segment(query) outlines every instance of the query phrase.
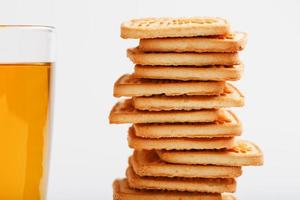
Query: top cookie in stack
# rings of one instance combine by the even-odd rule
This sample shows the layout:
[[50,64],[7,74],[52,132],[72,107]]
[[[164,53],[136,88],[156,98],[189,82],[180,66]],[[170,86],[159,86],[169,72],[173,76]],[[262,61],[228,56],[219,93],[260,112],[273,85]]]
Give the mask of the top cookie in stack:
[[[147,18],[149,19],[133,20],[122,24],[121,33],[121,37],[126,38],[141,38],[140,43],[138,48],[128,49],[128,57],[136,64],[134,73],[136,77],[163,79],[186,80],[214,80],[218,81],[237,80],[241,77],[243,67],[236,52],[243,49],[245,46],[247,37],[246,33],[230,32],[229,24],[226,20],[218,18],[181,18],[177,19],[167,18]],[[191,66],[209,66],[209,68],[196,68]],[[173,67],[183,65],[186,67]],[[226,66],[232,66],[228,69]]]
[[[238,51],[243,50],[246,44],[247,34],[238,32],[232,32],[227,21],[220,18],[198,17],[194,18],[152,18],[133,20],[123,23],[121,27],[121,37],[126,38],[140,39],[139,46],[127,50],[127,55],[135,65],[134,74],[125,74],[114,84],[114,97],[132,97],[116,104],[110,113],[110,122],[115,124],[128,123],[133,123],[128,134],[128,142],[130,147],[135,149],[134,154],[130,157],[126,180],[116,180],[115,185],[127,184],[125,193],[115,187],[114,199],[124,199],[124,195],[132,194],[132,199],[139,197],[170,199],[183,199],[193,194],[202,199],[226,199],[223,192],[235,192],[236,188],[235,178],[241,175],[241,166],[256,165],[261,165],[263,161],[260,149],[253,143],[241,140],[235,140],[235,136],[241,135],[242,131],[241,123],[234,113],[225,108],[232,107],[240,107],[244,105],[244,98],[240,91],[227,81],[235,81],[241,78],[243,67],[238,55]],[[160,190],[177,192],[159,192]],[[159,190],[154,193],[150,190]]]

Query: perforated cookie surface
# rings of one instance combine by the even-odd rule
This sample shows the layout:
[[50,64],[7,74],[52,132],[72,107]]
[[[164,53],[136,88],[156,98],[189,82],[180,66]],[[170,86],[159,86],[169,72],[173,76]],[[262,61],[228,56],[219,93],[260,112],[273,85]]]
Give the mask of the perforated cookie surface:
[[210,17],[192,17],[190,18],[151,18],[135,19],[122,23],[121,28],[121,37],[126,39],[127,38],[132,38],[136,39],[141,38],[145,38],[180,37],[203,36],[212,35],[224,35],[230,33],[230,28],[228,23],[225,19]]

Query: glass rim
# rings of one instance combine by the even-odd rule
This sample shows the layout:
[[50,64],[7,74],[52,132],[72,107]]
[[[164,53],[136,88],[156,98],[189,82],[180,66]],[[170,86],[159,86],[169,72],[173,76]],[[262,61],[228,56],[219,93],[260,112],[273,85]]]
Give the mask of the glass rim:
[[0,32],[2,28],[3,29],[32,29],[43,30],[54,31],[55,29],[55,27],[54,26],[42,25],[37,25],[25,24],[19,25],[21,24],[1,24],[0,27]]

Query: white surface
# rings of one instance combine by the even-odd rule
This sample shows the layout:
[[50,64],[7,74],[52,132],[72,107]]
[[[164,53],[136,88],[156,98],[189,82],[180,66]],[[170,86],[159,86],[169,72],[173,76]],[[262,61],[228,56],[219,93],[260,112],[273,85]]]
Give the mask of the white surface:
[[260,168],[245,168],[243,176],[238,179],[238,197],[243,200],[264,199],[299,199],[300,172],[299,152],[299,107],[300,97],[298,88],[300,84],[299,72],[299,60],[300,34],[299,13],[300,1],[202,1],[198,0],[146,1],[109,1],[89,0],[82,1],[60,0],[13,0],[7,1],[1,0],[0,23],[29,23],[54,25],[57,29],[57,47],[56,90],[53,141],[49,193],[49,200],[81,200],[112,199],[111,183],[115,177],[123,177],[130,151],[127,146],[126,136],[127,126],[109,126],[107,118],[111,107],[116,100],[112,96],[113,83],[121,74],[132,71],[132,65],[126,57],[125,52],[126,48],[134,45],[135,41],[119,39],[119,26],[122,20],[144,16],[218,16],[228,18],[234,29],[249,32],[249,42],[242,56],[246,68],[244,78],[237,84],[246,96],[246,107],[237,111],[244,124],[244,138],[253,140],[261,146],[265,154],[265,166]]

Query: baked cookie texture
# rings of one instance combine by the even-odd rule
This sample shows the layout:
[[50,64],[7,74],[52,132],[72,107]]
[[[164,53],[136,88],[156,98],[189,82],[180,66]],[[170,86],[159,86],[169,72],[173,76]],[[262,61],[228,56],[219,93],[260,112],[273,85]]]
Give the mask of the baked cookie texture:
[[253,143],[249,141],[240,140],[236,140],[235,144],[232,148],[221,150],[210,150],[188,151],[166,151],[162,150],[156,152],[163,161],[171,163],[184,164],[191,164],[210,165],[233,166],[258,166],[263,164],[263,155],[259,147]]
[[182,191],[195,192],[216,193],[231,192],[231,193],[236,191],[236,182],[234,178],[216,178],[212,179],[206,178],[179,178],[157,177],[143,177],[136,175],[131,167],[129,167],[126,172],[126,178],[127,176],[129,186],[136,189],[164,190],[171,191]]
[[191,37],[177,38],[161,38],[145,39],[141,39],[139,43],[139,49],[145,52],[195,52],[199,53],[208,52],[227,52],[231,53],[232,52],[236,52],[240,51],[244,49],[247,41],[247,34],[240,32],[235,32],[222,36]]
[[203,138],[199,138],[177,137],[162,137],[158,138],[142,137],[136,136],[135,131],[132,127],[129,129],[128,138],[128,144],[130,148],[137,149],[143,149],[150,150],[155,149],[160,150],[158,149],[173,150],[191,150],[195,149],[199,150],[204,149],[217,149],[230,148],[234,146],[234,138],[232,137],[225,137]]
[[244,96],[240,90],[233,85],[232,81],[239,81],[243,75],[244,65],[239,57],[239,52],[245,49],[248,37],[247,33],[232,31],[227,20],[216,17],[187,17],[183,18],[154,18],[134,19],[121,24],[121,38],[139,39],[139,46],[127,49],[127,56],[134,65],[133,73],[123,75],[115,82],[113,93],[115,97],[125,97],[114,105],[109,115],[109,123],[114,124],[132,124],[128,130],[128,146],[134,150],[128,161],[129,166],[126,172],[126,178],[115,180],[113,184],[113,199],[118,200],[166,200],[237,200],[233,194],[237,186],[236,179],[242,175],[242,168],[246,166],[262,166],[264,161],[262,150],[255,143],[238,138],[243,132],[242,123],[230,108],[244,106]]
[[169,163],[164,161],[160,158],[155,150],[135,150],[133,154],[129,159],[129,162],[132,168],[137,175],[142,176],[167,177],[173,177],[196,178],[232,178],[239,177],[242,173],[241,167],[235,166],[229,166],[207,165],[199,165],[195,164],[191,165],[187,164],[179,164]]
[[227,117],[226,121],[221,122],[203,123],[164,123],[138,124],[134,124],[133,127],[137,136],[141,137],[152,138],[156,138],[169,137],[171,138],[176,137],[199,138],[227,137],[232,137],[241,135],[242,131],[242,126],[240,121],[233,113],[229,111]]
[[236,65],[229,65],[225,66],[219,65],[197,66],[161,66],[139,65],[135,65],[134,71],[133,75],[138,78],[157,79],[162,79],[181,80],[186,81],[190,80],[207,81],[236,81],[240,79],[242,75],[243,71],[243,64]]
[[172,96],[160,95],[147,96],[135,97],[133,99],[133,103],[134,107],[140,110],[158,111],[183,110],[194,110],[211,109],[215,109],[233,107],[240,107],[244,106],[244,95],[235,87],[231,83],[226,83],[224,91],[221,95],[210,95],[212,96],[204,95],[193,95],[189,96],[185,95],[170,97]]
[[144,52],[137,48],[131,48],[127,50],[127,55],[130,60],[135,64],[146,65],[159,65],[176,66],[180,65],[193,66],[219,65],[231,65],[240,64],[241,62],[239,58],[238,53],[195,53],[187,52],[183,53],[171,52],[164,53],[152,52]]
[[121,37],[125,39],[130,38],[134,39],[151,38],[183,37],[203,36],[216,35],[226,35],[230,33],[230,28],[229,24],[225,19],[213,17],[186,17],[184,18],[151,18],[135,19],[125,22],[121,24]]
[[184,110],[180,111],[164,111],[158,112],[154,111],[150,111],[144,110],[146,111],[136,109],[133,105],[132,99],[127,99],[119,102],[115,104],[115,105],[111,111],[109,118],[111,124],[135,123],[182,123],[189,122],[187,123],[203,122],[207,122],[226,121],[228,117],[228,111],[225,109],[207,109],[187,111]]
[[193,95],[218,95],[224,92],[225,82],[221,81],[186,81],[166,80],[158,79],[160,80],[150,79],[144,79],[136,78],[131,75],[124,75],[114,84],[114,96],[116,97],[127,96],[125,97],[143,96],[164,95],[168,96],[189,95],[189,96]]

